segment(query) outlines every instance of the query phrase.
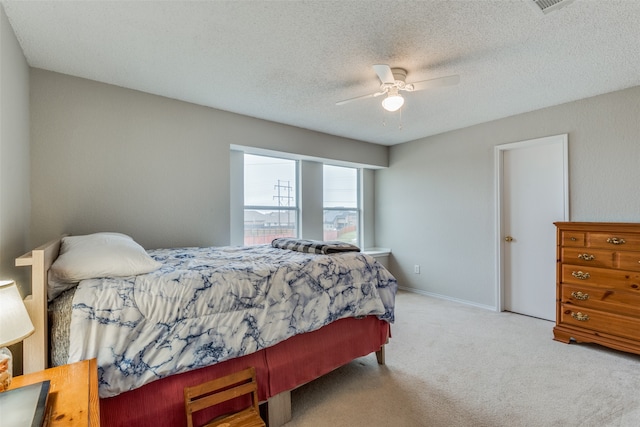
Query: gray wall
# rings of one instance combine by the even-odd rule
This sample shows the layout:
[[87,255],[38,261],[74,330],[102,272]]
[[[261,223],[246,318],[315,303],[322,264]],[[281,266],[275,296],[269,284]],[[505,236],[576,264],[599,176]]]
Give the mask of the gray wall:
[[[389,267],[403,286],[424,293],[437,295],[486,307],[496,307],[495,241],[494,147],[497,145],[565,133],[569,134],[569,167],[570,221],[605,221],[640,222],[640,86],[629,89],[499,120],[391,147],[389,168],[377,171],[375,187],[376,244],[393,249]],[[421,264],[421,274],[413,274],[414,264]]]
[[146,248],[194,245],[225,245],[231,242],[230,145],[257,147],[309,157],[350,162],[384,168],[388,161],[388,148],[264,121],[122,88],[38,69],[31,69],[31,99],[32,199],[32,239],[37,242],[44,242],[63,233],[81,234],[109,230],[130,234]]
[[[29,250],[30,188],[29,129],[29,67],[1,5],[0,6],[0,280],[14,279],[23,297],[30,292],[30,275],[25,267],[15,267],[15,258]],[[14,359],[13,363],[14,375],[22,374],[22,344],[18,343],[10,347]]]
[[29,129],[29,67],[1,5],[0,6],[0,280],[11,279],[15,280],[24,295],[26,290],[30,289],[27,282],[28,276],[25,268],[15,268],[14,259],[29,250],[30,186]]

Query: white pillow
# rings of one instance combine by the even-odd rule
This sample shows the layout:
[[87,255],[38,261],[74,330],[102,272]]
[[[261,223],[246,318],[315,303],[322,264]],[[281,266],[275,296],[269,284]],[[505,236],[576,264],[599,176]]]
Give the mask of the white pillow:
[[87,279],[105,277],[125,277],[148,273],[160,268],[162,264],[149,256],[146,251],[129,236],[119,233],[108,233],[104,232],[87,235],[75,236],[67,236],[62,238],[59,255],[50,268],[48,278],[48,300],[52,300],[63,291],[77,285],[79,281]]

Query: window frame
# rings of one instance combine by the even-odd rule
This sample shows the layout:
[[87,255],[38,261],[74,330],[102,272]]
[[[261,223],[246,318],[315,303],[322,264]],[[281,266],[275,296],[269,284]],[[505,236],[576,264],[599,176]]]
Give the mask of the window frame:
[[298,161],[298,187],[297,191],[298,201],[297,232],[298,236],[307,239],[322,240],[324,231],[323,216],[323,165],[343,166],[358,170],[359,231],[358,235],[359,245],[363,250],[375,247],[374,201],[375,193],[375,171],[381,167],[367,165],[354,162],[303,155],[246,145],[230,144],[230,219],[229,244],[236,246],[243,246],[245,237],[244,222],[244,154],[278,158]]
[[[362,168],[354,166],[349,166],[339,165],[327,162],[323,162],[323,180],[324,176],[325,166],[339,167],[349,169],[354,169],[356,173],[356,208],[346,207],[325,207],[324,192],[323,190],[322,204],[323,218],[324,218],[324,211],[333,211],[348,212],[352,211],[356,213],[356,221],[357,227],[356,238],[356,242],[348,242],[357,245],[355,246],[360,246],[363,240],[363,219],[362,204],[363,200],[362,183],[363,176],[362,175]],[[324,219],[323,221],[323,240],[324,236]]]
[[[244,219],[247,210],[260,211],[268,211],[272,212],[283,211],[289,211],[294,213],[294,221],[295,227],[294,238],[299,238],[301,231],[301,219],[300,196],[301,181],[300,174],[300,160],[272,155],[258,154],[245,151],[242,152],[243,162],[243,172],[242,176],[243,198],[242,212],[243,216],[243,245],[248,246],[252,245],[246,243],[246,223]],[[244,177],[245,171],[244,156],[248,155],[290,161],[294,163],[294,182],[293,187],[295,194],[294,198],[295,202],[295,206],[281,206],[259,205],[248,205],[244,204]],[[278,185],[280,185],[280,180],[278,180]]]

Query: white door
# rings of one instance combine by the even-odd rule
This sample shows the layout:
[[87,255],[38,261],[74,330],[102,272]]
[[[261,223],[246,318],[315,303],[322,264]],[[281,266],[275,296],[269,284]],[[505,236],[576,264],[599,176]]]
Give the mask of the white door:
[[497,146],[499,194],[499,265],[499,300],[502,299],[501,309],[549,320],[555,320],[556,280],[556,229],[553,222],[568,220],[567,134]]

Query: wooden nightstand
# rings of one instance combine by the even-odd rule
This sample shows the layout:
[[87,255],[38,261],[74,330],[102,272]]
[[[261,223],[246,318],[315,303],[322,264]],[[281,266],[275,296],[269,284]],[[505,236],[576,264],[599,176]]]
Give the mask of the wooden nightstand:
[[92,359],[48,369],[19,376],[13,378],[10,389],[16,388],[46,380],[50,380],[49,404],[51,408],[49,423],[49,427],[62,426],[85,426],[98,427],[100,423],[98,387],[96,359]]

